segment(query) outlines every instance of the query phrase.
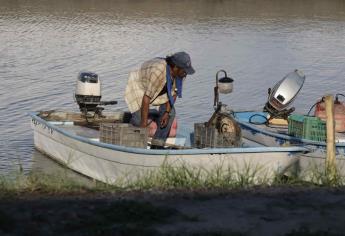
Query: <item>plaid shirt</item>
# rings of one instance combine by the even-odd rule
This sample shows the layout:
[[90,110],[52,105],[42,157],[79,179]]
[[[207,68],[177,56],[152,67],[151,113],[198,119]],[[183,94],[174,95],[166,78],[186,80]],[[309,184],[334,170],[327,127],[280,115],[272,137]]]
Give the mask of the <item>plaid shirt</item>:
[[[156,58],[143,63],[140,69],[135,71],[130,72],[126,89],[125,94],[125,100],[131,113],[138,111],[141,108],[144,95],[146,95],[151,98],[150,100],[150,104],[155,105],[160,105],[168,102],[169,101],[168,97],[166,93],[162,95],[158,96],[163,89],[166,83],[166,60]],[[172,89],[174,95],[175,82]]]

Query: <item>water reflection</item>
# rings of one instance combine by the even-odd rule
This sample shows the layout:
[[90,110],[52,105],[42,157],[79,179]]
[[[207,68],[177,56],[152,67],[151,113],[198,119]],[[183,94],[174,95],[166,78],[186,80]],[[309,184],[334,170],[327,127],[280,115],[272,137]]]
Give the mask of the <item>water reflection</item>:
[[67,168],[54,161],[45,155],[36,150],[34,150],[32,154],[32,163],[31,170],[29,171],[36,173],[42,173],[49,176],[57,176],[59,177],[68,179],[76,183],[81,184],[87,186],[94,186],[95,182],[90,179]]
[[179,121],[193,127],[193,123],[205,121],[213,111],[213,90],[215,74],[219,69],[225,69],[235,81],[233,93],[219,98],[236,110],[262,109],[267,97],[267,89],[294,69],[300,69],[305,72],[307,78],[303,88],[294,103],[298,112],[307,112],[317,99],[326,93],[344,93],[345,59],[345,1],[341,0],[328,1],[320,0],[253,0],[249,1],[235,0],[224,1],[192,0],[173,1],[145,0],[139,1],[121,0],[117,1],[107,0],[70,0],[55,1],[41,0],[23,1],[0,0],[0,107],[0,172],[8,171],[15,160],[19,160],[25,170],[30,170],[33,150],[33,137],[27,112],[60,108],[76,111],[77,107],[73,100],[73,92],[77,74],[82,70],[89,70],[98,73],[102,81],[102,91],[104,100],[119,100],[119,105],[107,109],[114,110],[127,108],[122,95],[126,85],[128,72],[144,60],[182,50],[190,52],[196,73],[191,77],[186,79],[182,99],[177,100],[177,109]]
[[107,16],[111,18],[117,17],[134,18],[150,18],[161,17],[165,19],[174,18],[182,18],[185,20],[196,19],[202,17],[206,19],[209,18],[213,19],[232,16],[236,17],[251,18],[255,17],[266,18],[272,17],[276,18],[297,16],[298,17],[326,17],[333,18],[339,16],[344,16],[345,3],[341,0],[326,1],[320,0],[307,0],[303,1],[295,0],[253,0],[249,1],[229,0],[231,1],[217,0],[212,1],[204,0],[188,0],[176,1],[144,0],[140,1],[120,0],[119,1],[107,0],[100,1],[94,0],[75,0],[71,1],[67,0],[57,1],[33,0],[29,2],[21,0],[17,1],[6,1],[2,0],[1,3],[4,14],[14,14],[21,11],[27,15],[33,14],[66,16],[75,16],[80,13],[87,12],[92,15],[93,14]]

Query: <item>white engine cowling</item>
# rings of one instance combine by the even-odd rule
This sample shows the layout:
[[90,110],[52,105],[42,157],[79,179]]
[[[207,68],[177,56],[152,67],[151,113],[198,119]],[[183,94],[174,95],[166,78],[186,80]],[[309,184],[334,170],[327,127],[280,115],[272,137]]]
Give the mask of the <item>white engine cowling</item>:
[[101,99],[101,85],[100,80],[97,74],[90,72],[80,72],[77,79],[77,83],[75,93],[75,98],[81,110],[84,112],[98,110],[97,106],[100,105]]
[[269,96],[268,102],[277,110],[279,111],[284,109],[291,104],[296,97],[303,85],[305,80],[305,76],[302,71],[296,70],[287,75],[274,86]]
[[91,96],[97,96],[95,97],[101,96],[101,84],[98,75],[94,73],[90,72],[80,72],[77,79],[77,84],[75,93],[76,95]]

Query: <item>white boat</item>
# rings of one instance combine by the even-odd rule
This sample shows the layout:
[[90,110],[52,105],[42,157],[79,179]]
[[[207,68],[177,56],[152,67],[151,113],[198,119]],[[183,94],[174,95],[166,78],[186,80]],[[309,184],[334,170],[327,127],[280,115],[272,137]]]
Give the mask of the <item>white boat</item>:
[[[265,146],[275,147],[290,146],[300,146],[307,147],[311,151],[306,155],[316,157],[325,158],[326,156],[327,147],[326,142],[322,142],[299,138],[289,135],[288,134],[288,126],[280,125],[265,125],[269,114],[265,112],[247,111],[245,112],[235,112],[234,115],[235,119],[240,123],[243,137],[252,141],[256,142]],[[339,158],[345,158],[345,133],[336,133],[336,156]]]
[[[298,163],[296,163],[296,171],[301,179],[304,179],[308,181],[317,182],[321,183],[324,180],[322,176],[325,176],[325,169],[327,153],[327,146],[326,142],[321,142],[299,138],[288,135],[288,126],[280,125],[265,125],[269,113],[263,112],[248,111],[244,112],[235,112],[234,116],[241,127],[243,137],[247,139],[265,146],[274,147],[280,147],[299,146],[307,148],[311,151],[307,153],[300,153]],[[345,133],[336,133],[336,141],[335,145],[336,155],[336,169],[340,180],[345,178]]]
[[[77,172],[96,180],[108,183],[113,183],[122,178],[130,178],[138,176],[141,173],[158,169],[164,164],[168,164],[174,166],[185,165],[194,168],[202,168],[206,170],[210,170],[214,168],[227,168],[231,167],[235,171],[240,171],[244,169],[248,169],[248,166],[260,167],[260,172],[267,178],[276,176],[277,173],[283,172],[298,161],[298,154],[309,151],[305,148],[301,147],[247,147],[245,143],[241,148],[211,148],[199,149],[191,147],[189,138],[192,133],[181,128],[178,129],[177,138],[173,140],[175,144],[184,145],[186,149],[174,149],[153,150],[149,149],[128,147],[105,143],[99,141],[99,131],[95,129],[80,125],[81,114],[61,111],[50,111],[48,112],[35,112],[29,113],[32,119],[31,123],[34,133],[34,144],[36,148],[58,162]],[[126,112],[117,112],[116,113],[105,115],[103,121],[112,122],[118,121],[125,122]]]

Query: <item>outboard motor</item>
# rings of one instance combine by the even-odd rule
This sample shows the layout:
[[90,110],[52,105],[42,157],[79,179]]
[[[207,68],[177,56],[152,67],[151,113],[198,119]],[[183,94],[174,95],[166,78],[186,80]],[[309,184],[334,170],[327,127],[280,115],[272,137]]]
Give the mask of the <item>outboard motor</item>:
[[104,108],[99,106],[106,105],[110,105],[117,104],[117,101],[101,101],[101,85],[99,77],[96,73],[90,72],[80,72],[78,76],[77,81],[75,95],[76,102],[78,103],[81,112],[86,116],[90,112],[94,112],[94,115],[102,116],[102,111]]
[[300,70],[296,70],[289,73],[272,88],[274,89],[268,88],[268,100],[264,107],[264,111],[266,111],[271,114],[271,118],[281,118],[286,119],[295,109],[294,107],[287,109],[288,106],[293,102],[303,85],[305,80],[305,75]]

